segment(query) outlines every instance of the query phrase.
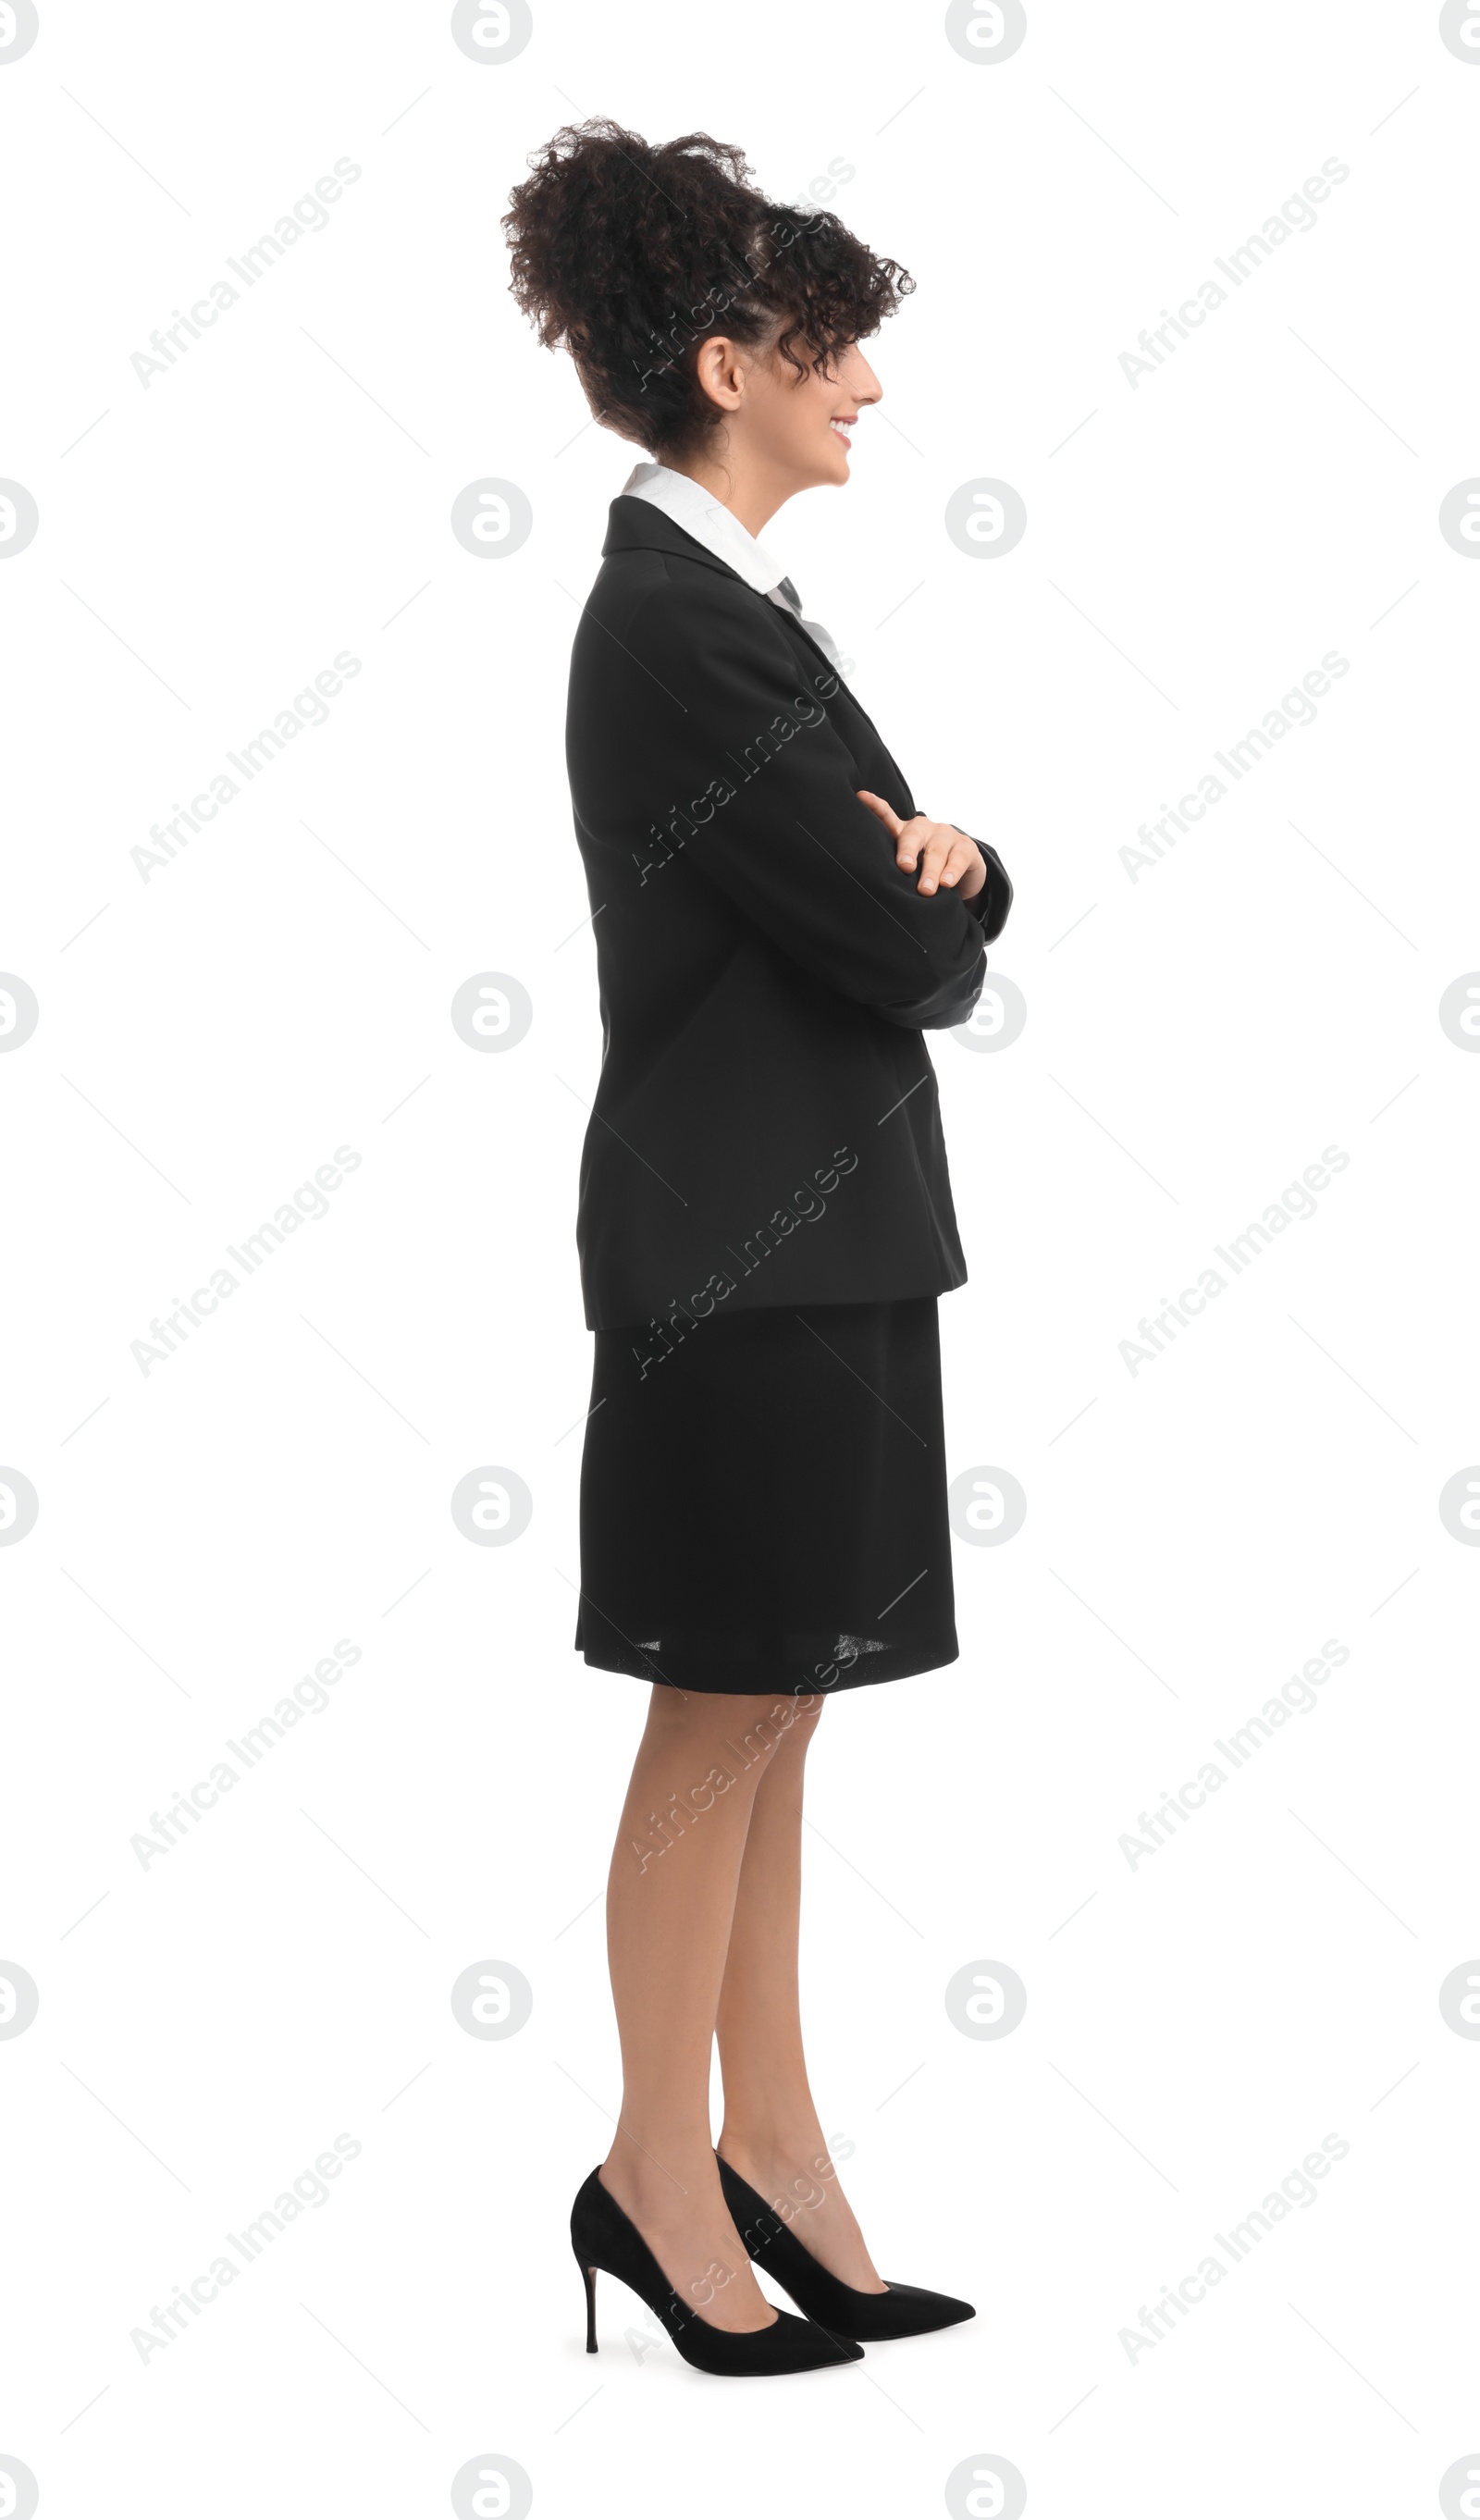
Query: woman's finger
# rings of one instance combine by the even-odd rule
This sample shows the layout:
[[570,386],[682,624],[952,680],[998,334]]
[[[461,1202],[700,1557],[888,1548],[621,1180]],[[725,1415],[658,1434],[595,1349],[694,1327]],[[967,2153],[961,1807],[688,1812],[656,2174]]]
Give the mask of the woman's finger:
[[926,827],[927,832],[922,849],[920,875],[918,889],[922,892],[934,893],[952,852],[952,843],[944,827],[932,825]]
[[896,863],[903,871],[914,872],[919,859],[919,854],[932,828],[926,818],[917,815],[906,821],[887,808],[896,848]]
[[968,872],[977,857],[976,847],[963,836],[952,843],[945,861],[939,872],[939,881],[942,886],[955,887]]
[[860,799],[883,824],[893,837],[897,838],[905,827],[901,819],[894,810],[884,799],[871,791],[856,791]]

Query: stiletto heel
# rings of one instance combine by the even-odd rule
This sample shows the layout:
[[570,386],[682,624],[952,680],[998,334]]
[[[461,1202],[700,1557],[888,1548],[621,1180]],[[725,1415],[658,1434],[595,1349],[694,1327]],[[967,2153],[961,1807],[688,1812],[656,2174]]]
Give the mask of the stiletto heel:
[[595,2323],[596,2267],[585,2265],[578,2250],[576,2254],[585,2284],[587,2315],[586,2352],[594,2354],[599,2350]]
[[929,2333],[975,2317],[972,2304],[911,2285],[890,2283],[882,2294],[866,2293],[840,2282],[819,2263],[759,2193],[717,2156],[725,2201],[752,2261],[788,2293],[806,2317],[838,2335],[873,2343]]
[[682,2358],[694,2367],[721,2376],[764,2376],[848,2364],[862,2358],[862,2348],[851,2340],[785,2312],[778,2312],[773,2322],[760,2330],[735,2332],[718,2328],[682,2304],[645,2239],[593,2171],[578,2192],[571,2213],[571,2242],[587,2287],[587,2351],[595,2353],[595,2276],[600,2268],[625,2283],[661,2318]]

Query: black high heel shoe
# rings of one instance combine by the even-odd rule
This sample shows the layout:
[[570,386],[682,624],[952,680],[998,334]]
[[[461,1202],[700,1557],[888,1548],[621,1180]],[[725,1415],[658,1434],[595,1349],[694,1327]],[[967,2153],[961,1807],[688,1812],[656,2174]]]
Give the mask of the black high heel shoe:
[[578,2192],[571,2213],[571,2243],[586,2285],[588,2354],[598,2351],[595,2323],[595,2275],[600,2268],[626,2283],[662,2319],[681,2357],[694,2367],[720,2376],[767,2376],[845,2364],[862,2359],[862,2347],[841,2335],[830,2335],[805,2318],[779,2311],[773,2323],[755,2331],[732,2332],[715,2327],[682,2303],[640,2232],[593,2171]]
[[752,2261],[787,2292],[807,2318],[836,2335],[872,2343],[926,2334],[975,2317],[974,2306],[941,2293],[891,2282],[883,2294],[864,2292],[844,2284],[824,2269],[758,2192],[717,2156],[725,2200]]

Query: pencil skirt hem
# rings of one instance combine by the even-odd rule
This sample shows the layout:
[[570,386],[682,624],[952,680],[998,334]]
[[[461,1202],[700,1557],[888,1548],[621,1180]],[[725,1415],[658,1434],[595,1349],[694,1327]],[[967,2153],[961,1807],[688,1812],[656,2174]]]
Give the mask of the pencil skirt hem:
[[581,1590],[574,1643],[588,1665],[702,1694],[819,1696],[929,1672],[958,1659],[935,1296],[877,1303],[778,1308],[677,1325],[660,1340],[650,1325],[598,1331],[581,1474]]

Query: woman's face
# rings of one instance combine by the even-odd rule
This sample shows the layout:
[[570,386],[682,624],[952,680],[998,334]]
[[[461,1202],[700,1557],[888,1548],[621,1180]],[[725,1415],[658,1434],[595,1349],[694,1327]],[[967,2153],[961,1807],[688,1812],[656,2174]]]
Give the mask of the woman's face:
[[849,430],[863,409],[881,399],[881,386],[857,342],[833,352],[828,365],[815,372],[803,344],[793,345],[803,364],[801,375],[773,348],[751,348],[713,337],[700,345],[698,382],[725,414],[712,445],[721,465],[729,452],[742,456],[748,470],[766,474],[784,499],[806,487],[846,482],[849,476]]

